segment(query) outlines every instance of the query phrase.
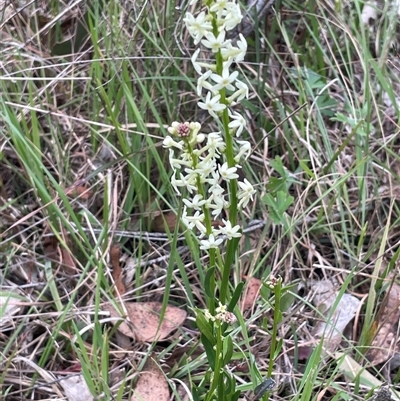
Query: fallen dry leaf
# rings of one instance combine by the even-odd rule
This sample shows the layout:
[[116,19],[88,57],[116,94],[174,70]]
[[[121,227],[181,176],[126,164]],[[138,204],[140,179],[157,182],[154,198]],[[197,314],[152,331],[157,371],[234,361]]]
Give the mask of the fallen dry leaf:
[[62,229],[62,233],[64,241],[67,246],[61,245],[56,237],[48,237],[44,239],[43,244],[44,252],[47,259],[55,263],[59,264],[62,269],[69,275],[71,276],[77,273],[78,270],[74,261],[73,252],[69,246],[71,241],[68,239],[68,235],[65,229]]
[[[167,305],[163,320],[158,331],[159,322],[162,306],[162,302],[138,302],[134,303],[124,303],[128,314],[129,320],[125,320],[118,326],[118,330],[124,334],[141,342],[147,342],[157,340],[164,340],[174,330],[181,326],[186,319],[187,313],[178,307]],[[121,317],[120,313],[110,304],[106,304],[103,308],[111,313],[112,317]],[[114,325],[120,321],[115,321]]]
[[113,244],[110,249],[110,259],[111,265],[113,269],[112,273],[116,288],[119,296],[121,296],[126,293],[126,289],[125,286],[123,282],[123,274],[122,269],[120,265],[120,248],[119,244]]
[[94,192],[90,189],[88,189],[86,184],[82,185],[77,184],[70,187],[66,189],[65,194],[73,198],[78,198],[85,201],[93,197]]
[[167,381],[163,373],[157,365],[156,363],[149,359],[145,366],[144,371],[141,372],[136,386],[131,401],[169,401],[170,396],[169,391],[169,386]]
[[385,300],[374,322],[376,334],[371,344],[371,347],[366,354],[366,356],[372,365],[380,364],[386,361],[399,351],[399,346],[397,342],[397,333],[400,316],[400,285],[394,282],[388,289]]
[[173,232],[177,223],[177,217],[175,213],[171,212],[165,212],[159,214],[152,217],[151,231],[156,232],[166,232],[166,225],[168,228],[169,232]]
[[262,281],[260,279],[254,278],[253,277],[248,280],[246,288],[241,304],[241,310],[242,312],[252,307],[256,301],[259,295],[260,289],[262,285]]
[[165,363],[171,368],[175,365],[179,363],[179,361],[182,361],[182,356],[186,359],[188,358],[187,355],[190,355],[191,359],[195,359],[198,357],[203,354],[204,350],[202,346],[196,346],[194,350],[193,351],[193,346],[184,346],[182,347],[175,347],[170,356],[166,359]]
[[72,375],[61,379],[60,383],[64,390],[66,397],[68,401],[91,401],[94,399],[84,379],[83,375]]
[[15,328],[15,325],[13,316],[19,313],[23,310],[23,306],[21,306],[24,300],[24,298],[18,295],[19,293],[16,285],[12,291],[8,288],[5,292],[0,286],[0,331],[8,330],[11,328]]
[[[385,384],[379,380],[376,375],[372,374],[357,362],[349,355],[341,352],[334,352],[334,358],[335,358],[340,372],[344,373],[344,374],[348,381],[353,382],[356,380],[362,385],[368,388],[375,388],[379,386],[383,386]],[[393,397],[393,399],[398,400],[400,399],[400,394],[395,390],[391,387],[390,391]],[[375,396],[369,399],[376,400]]]
[[331,310],[334,305],[339,294],[335,289],[332,283],[327,280],[323,280],[312,283],[311,287],[315,294],[314,293],[313,303],[326,318],[330,317],[330,321],[321,321],[314,327],[313,334],[316,338],[320,338],[324,337],[324,343],[325,349],[331,352],[334,352],[342,340],[344,330],[348,324],[354,317],[359,307],[360,302],[359,299],[349,294],[343,294],[335,309],[332,314]]

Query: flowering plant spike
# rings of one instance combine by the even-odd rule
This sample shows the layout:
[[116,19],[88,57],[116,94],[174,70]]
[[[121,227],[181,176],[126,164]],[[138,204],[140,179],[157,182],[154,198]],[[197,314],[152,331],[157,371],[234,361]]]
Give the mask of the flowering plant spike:
[[[239,398],[240,391],[235,390],[224,397],[226,388],[235,389],[235,379],[225,367],[233,353],[233,343],[229,326],[235,325],[237,319],[234,310],[235,305],[230,297],[230,281],[231,269],[237,250],[238,238],[242,236],[240,225],[236,224],[239,208],[245,208],[252,199],[256,191],[248,180],[240,178],[242,163],[250,156],[251,144],[241,138],[247,122],[236,106],[249,95],[248,86],[241,79],[237,65],[244,60],[247,49],[246,39],[240,34],[236,40],[227,39],[227,33],[235,28],[243,19],[238,1],[220,0],[190,0],[190,7],[201,3],[201,9],[196,16],[186,12],[184,22],[197,48],[191,57],[194,69],[198,75],[196,91],[199,98],[198,107],[208,112],[215,121],[214,126],[218,127],[214,132],[204,133],[199,122],[173,122],[168,129],[169,134],[162,143],[169,152],[169,160],[172,170],[171,183],[177,194],[183,197],[182,221],[190,231],[196,229],[199,234],[200,248],[209,254],[209,268],[203,282],[207,307],[204,311],[196,308],[196,324],[202,334],[200,340],[205,347],[210,370],[195,389],[197,395],[205,391],[204,401],[225,401]],[[218,249],[226,238],[227,244],[224,258]],[[242,286],[235,288],[236,302]],[[201,52],[205,53],[206,61],[202,61]]]
[[[228,240],[242,236],[240,226],[236,224],[237,208],[246,207],[256,191],[248,180],[238,181],[238,172],[241,167],[240,163],[249,156],[251,149],[249,141],[238,139],[245,129],[246,121],[240,113],[232,108],[249,95],[248,86],[239,79],[239,71],[232,68],[244,59],[247,49],[246,39],[240,33],[237,40],[226,39],[227,32],[235,28],[242,21],[242,16],[239,4],[235,1],[219,0],[202,0],[204,9],[195,16],[188,12],[183,20],[196,45],[201,45],[206,52],[212,55],[211,61],[203,62],[199,60],[201,48],[196,49],[191,59],[195,70],[199,75],[197,82],[197,94],[203,98],[198,103],[198,107],[207,111],[224,130],[206,134],[201,132],[201,125],[197,122],[174,122],[168,129],[170,135],[165,138],[163,146],[169,149],[169,161],[173,171],[171,182],[177,194],[181,196],[181,188],[185,188],[189,196],[183,200],[184,206],[182,221],[190,229],[196,228],[199,232],[201,248],[205,250],[216,248],[224,241],[219,235],[223,233]],[[218,219],[223,222],[216,229],[210,221]],[[220,218],[223,211],[229,211],[229,219]],[[199,0],[191,0],[190,5],[197,4]]]

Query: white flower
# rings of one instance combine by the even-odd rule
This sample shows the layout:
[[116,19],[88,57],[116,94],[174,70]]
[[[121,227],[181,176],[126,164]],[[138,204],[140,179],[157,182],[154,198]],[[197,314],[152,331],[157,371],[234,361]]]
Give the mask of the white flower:
[[204,213],[200,213],[200,211],[196,211],[194,215],[192,216],[186,216],[186,219],[191,222],[195,223],[197,221],[203,222],[205,217]]
[[210,8],[210,12],[224,12],[227,6],[227,3],[231,2],[228,0],[215,0],[213,4],[212,4]]
[[210,185],[210,188],[208,190],[209,194],[211,192],[211,188],[212,188],[216,185],[217,185],[220,179],[220,176],[216,166],[215,164],[215,170],[211,171],[210,176],[211,174],[211,177],[209,176],[203,181],[206,182]]
[[207,139],[207,144],[209,148],[220,152],[224,152],[226,147],[226,145],[224,141],[224,139],[221,135],[221,132],[213,132],[208,134]]
[[206,233],[206,229],[202,222],[204,219],[204,214],[199,214],[198,210],[194,216],[188,216],[187,213],[187,208],[185,205],[182,215],[181,219],[188,229],[192,230],[195,226],[199,229],[200,233],[200,238],[204,236]]
[[177,142],[170,136],[166,136],[163,142],[163,147],[168,148],[174,147],[179,149],[182,150],[183,146],[183,141]]
[[178,194],[180,194],[180,192],[177,187],[184,187],[190,192],[188,193],[192,193],[197,190],[197,186],[193,182],[192,180],[187,180],[186,177],[182,176],[182,179],[176,179],[176,177],[175,172],[174,172],[171,178],[171,183]]
[[202,68],[204,68],[211,71],[215,70],[215,65],[209,63],[198,61],[197,62],[197,58],[199,54],[201,49],[199,47],[195,52],[191,58],[192,64],[194,67],[197,73],[200,74],[202,73]]
[[239,176],[237,173],[236,175],[237,167],[228,167],[228,163],[226,162],[221,166],[220,164],[219,169],[219,170],[221,178],[225,180],[225,181],[229,181],[233,179],[237,179]]
[[183,19],[190,34],[193,38],[196,46],[202,38],[212,31],[212,25],[209,19],[210,17],[203,11],[198,14],[196,18],[190,13],[186,13],[186,17]]
[[215,317],[212,315],[211,314],[208,309],[205,309],[204,312],[204,316],[207,321],[211,321],[210,320],[213,322],[215,321]]
[[219,175],[218,171],[217,173],[216,171],[215,174],[218,178],[212,183],[210,188],[209,188],[208,192],[212,194],[210,198],[208,199],[212,202],[213,201],[212,197],[217,198],[221,198],[221,196],[225,191],[218,183]]
[[219,50],[225,46],[225,36],[226,32],[225,31],[221,31],[218,35],[218,37],[215,37],[214,33],[209,32],[205,35],[206,39],[203,39],[201,42],[204,46],[210,49],[213,53],[217,53]]
[[223,218],[222,221],[224,224],[224,226],[220,226],[219,225],[221,234],[222,234],[226,235],[229,240],[233,238],[237,238],[241,237],[242,234],[239,232],[240,228],[239,224],[233,227],[230,221],[225,221]]
[[221,49],[221,53],[225,61],[226,60],[232,60],[233,62],[233,58],[237,55],[235,54],[239,54],[239,49],[231,44],[232,43],[228,43],[225,47]]
[[242,18],[241,10],[240,9],[240,5],[229,1],[226,8],[228,12],[226,13],[225,14],[224,18],[219,21],[218,21],[221,26],[222,27],[218,29],[223,29],[227,31],[229,31],[235,28],[241,22]]
[[247,85],[243,82],[237,80],[235,84],[235,85],[238,89],[239,90],[235,93],[240,96],[237,96],[237,101],[239,102],[243,99],[245,98],[248,99],[249,93],[249,89]]
[[191,58],[192,64],[198,74],[202,74],[200,73],[202,72],[200,64],[197,62],[197,58],[199,54],[201,49],[199,47],[194,53]]
[[235,86],[239,89],[240,95],[237,99],[237,101],[239,101],[245,98],[248,99],[249,94],[249,90],[248,86],[244,83],[240,81],[236,81]]
[[241,114],[234,111],[232,114],[230,111],[230,118],[233,120],[227,126],[233,130],[236,130],[236,137],[239,137],[243,131],[244,128],[246,124],[246,120],[244,118]]
[[238,63],[244,60],[245,55],[247,51],[247,43],[245,38],[244,38],[242,34],[239,34],[239,39],[236,44],[238,46],[234,46],[230,43],[228,43],[225,47],[221,49],[221,53],[224,59],[234,61]]
[[219,194],[218,194],[214,191],[213,191],[211,196],[207,199],[207,207],[213,211],[211,213],[214,217],[214,219],[218,217],[222,212],[222,210],[226,209],[229,207],[229,203],[225,201],[225,195]]
[[251,146],[250,142],[246,141],[237,141],[237,142],[240,146],[239,152],[237,154],[234,158],[235,162],[238,163],[239,163],[242,156],[245,156],[245,161],[248,158],[251,152]]
[[228,64],[225,68],[225,65],[222,72],[222,76],[221,76],[217,74],[213,74],[211,75],[211,79],[217,84],[212,87],[213,92],[214,91],[218,91],[224,88],[228,89],[229,90],[234,92],[235,88],[232,84],[236,79],[239,73],[238,71],[235,71],[230,74],[229,70],[229,66]]
[[200,249],[207,250],[213,248],[218,248],[218,247],[223,241],[223,239],[221,238],[215,239],[214,234],[210,234],[208,239],[206,240],[201,240],[200,242],[201,244]]
[[189,221],[187,218],[187,210],[186,206],[185,206],[182,213],[181,219],[185,226],[190,230],[194,228],[194,223]]
[[188,207],[197,210],[201,210],[201,208],[206,202],[206,200],[203,200],[203,196],[199,194],[196,194],[193,198],[192,200],[184,199],[183,200],[184,204]]
[[212,117],[216,119],[219,119],[215,112],[223,111],[226,107],[226,105],[219,103],[219,101],[221,97],[219,94],[211,98],[211,92],[208,92],[204,103],[199,101],[198,106],[204,110],[207,110]]
[[247,98],[248,98],[249,92],[249,90],[246,84],[236,79],[235,86],[239,89],[231,95],[227,100],[228,103],[232,103],[237,97],[237,101],[240,102],[242,99]]
[[211,195],[207,200],[206,207],[213,210],[212,213],[214,219],[219,216],[223,210],[229,208],[230,204],[225,199],[226,194],[224,196],[225,191],[218,183],[218,181],[214,181],[216,182],[212,183],[208,191]]
[[186,174],[185,178],[187,182],[191,183],[194,185],[196,185],[196,181],[198,177],[198,174],[191,168],[186,168],[184,169]]
[[235,56],[235,60],[237,63],[243,61],[244,59],[244,57],[247,51],[247,42],[243,35],[240,32],[239,36],[240,40],[238,40],[236,44],[240,50],[240,52],[239,54]]
[[192,225],[191,229],[193,226],[193,225],[197,227],[202,235],[206,234],[206,228],[203,223],[205,216],[202,212],[201,214],[200,211],[196,211],[194,215],[192,216],[185,216],[185,220],[189,223],[188,227],[189,229],[189,225]]
[[256,191],[251,184],[247,179],[244,179],[244,182],[238,182],[240,189],[238,192],[238,199],[240,200],[238,206],[246,207],[249,201],[253,200],[253,196],[256,192]]
[[227,311],[227,306],[222,304],[223,303],[219,302],[219,306],[216,308],[215,312],[218,313],[226,313]]
[[195,173],[199,175],[201,179],[205,180],[215,169],[216,167],[216,163],[215,159],[210,159],[212,160],[203,161],[199,162],[196,167],[194,171]]
[[185,158],[178,159],[174,158],[174,151],[171,149],[169,149],[169,162],[171,166],[174,170],[177,169],[181,169],[183,165],[184,166],[191,166],[192,162],[190,159],[190,161],[183,159]]
[[204,88],[207,90],[213,90],[213,85],[208,82],[207,81],[208,78],[213,75],[211,70],[208,70],[198,78],[197,87],[197,95],[200,96],[201,96],[202,92],[203,87]]

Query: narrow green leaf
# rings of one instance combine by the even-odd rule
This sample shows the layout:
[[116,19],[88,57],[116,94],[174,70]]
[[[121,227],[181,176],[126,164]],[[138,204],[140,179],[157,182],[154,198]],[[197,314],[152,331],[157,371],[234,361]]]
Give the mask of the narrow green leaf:
[[212,345],[216,345],[216,340],[213,333],[212,328],[212,323],[208,322],[203,313],[201,310],[196,310],[197,315],[196,318],[196,324],[201,333],[205,336]]
[[201,336],[201,341],[205,349],[206,355],[207,355],[207,359],[210,365],[210,367],[214,372],[216,363],[216,358],[215,351],[213,346],[209,341],[207,337],[202,333]]
[[228,305],[228,311],[233,311],[242,293],[244,285],[244,282],[240,282],[237,286]]
[[231,337],[229,336],[228,335],[225,339],[224,344],[224,349],[226,346],[226,349],[224,353],[224,359],[223,364],[226,365],[231,361],[233,353],[233,342]]

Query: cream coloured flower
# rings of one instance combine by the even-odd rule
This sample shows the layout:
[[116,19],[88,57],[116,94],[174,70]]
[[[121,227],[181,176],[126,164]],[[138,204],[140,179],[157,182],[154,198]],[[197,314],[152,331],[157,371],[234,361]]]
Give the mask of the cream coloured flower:
[[247,52],[247,42],[243,35],[240,32],[239,37],[239,39],[236,44],[238,47],[240,51],[240,53],[239,54],[234,56],[236,62],[238,63],[244,60],[244,57]]
[[216,82],[216,85],[212,86],[212,91],[218,91],[224,88],[229,89],[227,90],[234,91],[235,87],[231,84],[235,82],[239,73],[238,71],[233,71],[235,72],[230,73],[229,69],[229,65],[225,65],[223,69],[222,74],[223,75],[213,74],[209,77],[215,82]]
[[242,234],[238,231],[240,231],[240,227],[239,225],[235,225],[233,228],[231,223],[228,219],[226,222],[223,218],[222,221],[224,224],[224,226],[219,226],[219,229],[220,233],[226,235],[229,240],[233,238],[237,238],[241,237]]
[[225,180],[225,181],[229,181],[233,179],[237,179],[239,176],[237,173],[236,175],[237,167],[228,167],[228,163],[226,162],[221,166],[220,164],[219,169],[219,170],[221,178]]
[[226,33],[225,31],[221,31],[216,38],[212,32],[210,32],[205,35],[206,39],[203,39],[201,42],[204,46],[210,49],[213,53],[217,53],[219,50],[225,46],[225,37]]
[[210,115],[216,119],[218,119],[218,117],[216,113],[221,111],[225,109],[226,105],[219,103],[219,101],[221,97],[219,94],[211,98],[212,95],[211,92],[208,92],[204,103],[199,101],[198,106],[201,108],[208,111]]
[[203,88],[209,91],[213,90],[213,86],[211,83],[207,82],[207,79],[211,77],[213,75],[211,70],[208,70],[198,78],[197,85],[197,95],[200,96],[201,96]]
[[191,200],[185,199],[183,199],[184,204],[189,208],[196,210],[201,210],[201,208],[206,202],[200,194],[196,194]]
[[238,192],[238,196],[239,202],[238,206],[244,207],[243,208],[247,206],[248,202],[253,199],[253,195],[257,192],[256,191],[248,180],[245,177],[244,182],[238,182],[240,189]]
[[245,161],[248,158],[251,152],[251,146],[250,142],[246,141],[237,141],[237,142],[240,146],[239,152],[235,155],[234,159],[236,163],[239,163],[242,156],[245,156]]
[[236,130],[236,137],[239,137],[243,131],[246,124],[246,121],[242,115],[234,111],[230,113],[230,117],[232,120],[228,125],[228,127],[234,130]]
[[193,38],[196,45],[199,43],[202,38],[212,31],[212,26],[209,15],[203,11],[198,14],[196,18],[190,13],[186,13],[185,19],[183,19],[190,34]]
[[219,245],[223,242],[223,239],[221,238],[215,239],[215,238],[214,234],[210,234],[208,239],[199,241],[201,244],[200,249],[204,250],[213,249],[211,248],[217,249]]
[[219,19],[218,23],[219,27],[219,29],[223,29],[227,31],[229,31],[235,28],[241,22],[242,18],[242,16],[239,4],[237,4],[233,2],[228,2],[226,9],[225,15]]
[[166,136],[163,142],[163,147],[168,148],[174,147],[178,149],[182,150],[183,146],[183,141],[176,142],[170,135]]

